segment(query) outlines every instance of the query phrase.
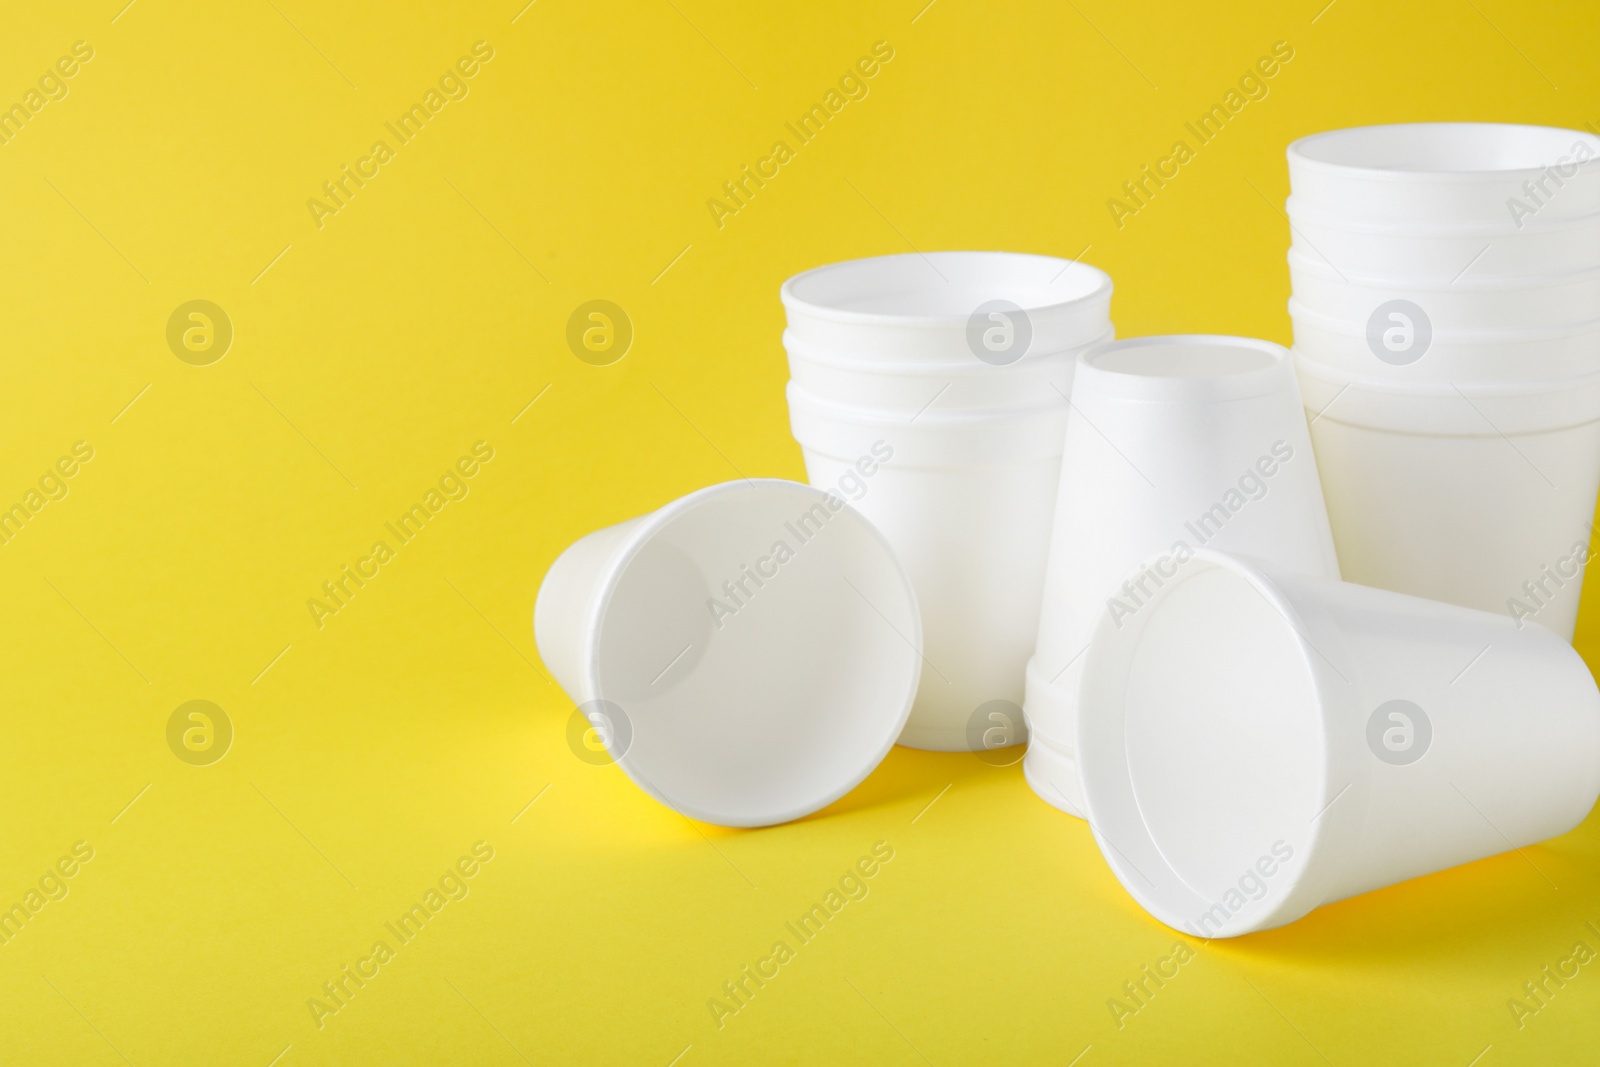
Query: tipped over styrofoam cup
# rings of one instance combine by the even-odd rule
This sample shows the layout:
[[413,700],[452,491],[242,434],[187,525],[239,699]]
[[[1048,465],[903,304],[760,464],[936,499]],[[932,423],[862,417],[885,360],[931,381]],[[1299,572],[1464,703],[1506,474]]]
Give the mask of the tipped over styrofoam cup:
[[572,544],[552,565],[539,590],[533,624],[540,654],[613,759],[642,790],[677,812],[708,823],[742,827],[774,824],[805,816],[844,795],[880,763],[906,722],[922,667],[920,617],[912,585],[881,533],[838,496],[782,479],[752,479],[702,488],[647,515],[597,531]]
[[1181,335],[1126,339],[1100,347],[1082,356],[1067,425],[1036,646],[1027,670],[1025,708],[1031,742],[1023,764],[1028,783],[1041,798],[1070,814],[1082,814],[1075,750],[1078,685],[1089,641],[1103,618],[1119,626],[1140,613],[1163,584],[1183,574],[1196,552],[1206,546],[1260,554],[1311,573],[1337,577],[1339,570],[1292,363],[1283,347],[1263,340],[1225,336]]
[[829,264],[795,275],[783,284],[780,295],[787,314],[786,346],[860,362],[980,362],[1000,366],[1081,347],[1099,338],[1110,325],[1111,279],[1103,272],[1082,262],[1015,252],[945,251],[881,256]]
[[1540,841],[1570,830],[1586,817],[1600,792],[1600,693],[1583,659],[1553,632],[1495,615],[1358,585],[1295,574],[1285,568],[1208,551],[1201,553],[1124,626],[1103,621],[1088,655],[1078,736],[1089,821],[1104,857],[1125,889],[1158,921],[1199,938],[1229,937],[1288,924],[1327,903]]
[[[1017,708],[1022,700],[1024,667],[1034,644],[1067,411],[1067,404],[975,412],[927,412],[913,418],[906,413],[831,404],[790,383],[788,395],[793,436],[801,446],[810,484],[838,494],[878,526],[913,580],[922,612],[925,660],[916,702],[899,742],[910,747],[947,751],[974,750],[972,726],[995,701]],[[1020,721],[1005,740],[1015,744],[1023,739]]]
[[1484,123],[1417,123],[1346,128],[1314,134],[1290,143],[1287,152],[1291,187],[1297,208],[1314,215],[1370,223],[1478,225],[1482,224],[1575,221],[1600,213],[1600,137],[1587,132],[1549,127]]
[[1549,380],[1494,382],[1390,382],[1356,375],[1297,355],[1297,368],[1343,576],[1348,580],[1498,613],[1518,622],[1535,621],[1572,640],[1600,484],[1600,373]]

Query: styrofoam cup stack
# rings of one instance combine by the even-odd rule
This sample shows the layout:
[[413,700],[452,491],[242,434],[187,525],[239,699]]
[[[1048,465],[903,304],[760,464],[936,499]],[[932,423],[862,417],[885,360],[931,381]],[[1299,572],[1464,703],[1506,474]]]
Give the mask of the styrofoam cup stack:
[[886,256],[832,264],[791,277],[781,289],[789,323],[783,337],[792,374],[788,392],[793,434],[801,446],[810,483],[843,498],[880,528],[910,574],[921,606],[924,638],[922,684],[899,743],[918,748],[955,751],[1016,745],[1026,738],[1021,713],[1025,665],[1034,643],[1073,377],[1079,353],[1112,337],[1109,276],[1086,264],[1045,256],[998,252],[938,252]]
[[[1594,443],[1600,431],[1600,136],[1547,127],[1471,123],[1425,123],[1334,130],[1289,145],[1291,248],[1289,256],[1296,358],[1345,578],[1522,618],[1532,614],[1570,639],[1600,475]],[[1547,577],[1570,569],[1575,544],[1580,550],[1577,574]]]
[[1269,341],[1223,336],[1155,336],[1116,341],[1081,355],[1067,427],[1036,646],[1027,671],[1025,709],[1030,738],[1023,769],[1031,789],[1049,804],[1082,817],[1075,741],[1084,655],[1099,621],[1109,617],[1118,628],[1144,609],[1155,592],[1185,571],[1197,551],[1207,546],[1267,557],[1309,574],[1338,578],[1339,570],[1292,362],[1286,349]]
[[1600,795],[1600,693],[1586,665],[1570,645],[1540,625],[1382,590],[1300,575],[1279,567],[1206,550],[1121,628],[1103,619],[1088,655],[1078,736],[1089,823],[1108,863],[1127,891],[1158,920],[1197,937],[1228,937],[1284,925],[1323,904],[1546,839],[1578,826]]
[[1474,382],[1524,380],[1600,371],[1600,137],[1578,130],[1481,123],[1420,123],[1332,130],[1299,139],[1289,146],[1292,316],[1297,348],[1316,360],[1389,381]]
[[532,620],[540,654],[608,754],[644,792],[681,814],[710,823],[748,828],[783,822],[814,812],[849,791],[883,760],[906,721],[922,667],[920,618],[911,582],[877,528],[835,498],[798,482],[751,478],[701,489],[646,515],[589,534],[572,544],[553,563],[540,587]]

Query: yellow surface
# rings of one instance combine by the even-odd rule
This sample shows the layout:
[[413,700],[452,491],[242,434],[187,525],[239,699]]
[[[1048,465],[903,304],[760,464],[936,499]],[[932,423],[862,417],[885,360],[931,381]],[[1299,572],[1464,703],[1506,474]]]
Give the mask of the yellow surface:
[[[0,1062],[24,1064],[767,1063],[1205,1062],[1501,1064],[1592,1061],[1600,1032],[1600,975],[1586,966],[1519,1028],[1506,1002],[1582,942],[1600,949],[1600,827],[1327,908],[1282,931],[1194,947],[1175,978],[1121,1025],[1107,1004],[1179,940],[1135,907],[1100,860],[1085,825],[1041,805],[1012,768],[899,748],[861,788],[817,817],[757,833],[693,826],[565,744],[570,703],[542,674],[528,621],[540,577],[575,537],[734,475],[804,476],[786,421],[778,283],[800,268],[907,248],[1011,248],[1085,258],[1114,275],[1119,332],[1218,331],[1288,339],[1284,144],[1341,124],[1452,118],[1600,125],[1600,7],[1496,1],[1176,4],[907,2],[774,5],[687,0],[377,5],[97,0],[8,7],[0,17],[0,102],[19,101],[81,40],[93,51],[0,149],[0,498],[56,493],[1,550],[0,904],[61,888],[0,949]],[[707,1004],[878,841],[894,851],[868,888],[720,1029]],[[1106,204],[1282,40],[1294,58],[1148,205],[1117,227]],[[736,213],[706,206],[880,40],[893,50],[856,98]],[[339,611],[316,619],[308,605],[479,442],[493,450],[460,492]],[[632,348],[610,367],[580,362],[564,340],[573,309],[602,298],[626,309]],[[235,335],[220,361],[192,366],[168,348],[168,318],[191,299],[223,308]],[[195,699],[219,706],[235,736],[219,763],[191,765],[167,736],[174,709]],[[386,130],[481,41],[492,54],[407,144]],[[456,896],[407,944],[385,929],[441,882]],[[307,1007],[349,965],[378,971],[334,1013]],[[349,164],[371,175],[336,211],[307,207]]]

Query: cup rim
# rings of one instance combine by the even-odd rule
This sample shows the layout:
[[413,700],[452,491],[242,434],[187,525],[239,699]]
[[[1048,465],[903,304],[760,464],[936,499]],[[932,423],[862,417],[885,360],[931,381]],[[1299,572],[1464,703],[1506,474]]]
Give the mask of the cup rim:
[[[1290,167],[1327,175],[1401,184],[1467,184],[1519,179],[1540,175],[1561,160],[1525,165],[1473,169],[1387,166],[1359,163],[1346,163],[1328,157],[1327,149],[1341,141],[1359,143],[1363,137],[1374,139],[1405,131],[1415,137],[1426,131],[1440,131],[1459,136],[1464,143],[1481,144],[1494,136],[1504,141],[1516,135],[1530,140],[1536,137],[1567,140],[1569,145],[1587,142],[1593,152],[1587,160],[1577,162],[1578,167],[1591,173],[1600,172],[1600,138],[1584,131],[1532,124],[1468,122],[1420,122],[1355,126],[1321,131],[1296,139],[1286,148]],[[1321,148],[1323,155],[1312,154]]]
[[[1079,357],[1074,389],[1102,389],[1106,395],[1126,400],[1150,402],[1206,403],[1248,398],[1273,392],[1284,387],[1286,365],[1290,363],[1288,350],[1280,344],[1266,339],[1220,334],[1159,334],[1115,339],[1085,351]],[[1192,374],[1149,373],[1103,366],[1101,362],[1114,354],[1147,348],[1178,346],[1202,349],[1229,348],[1244,349],[1266,357],[1266,361],[1230,370]]]
[[938,263],[974,262],[983,259],[993,262],[1059,264],[1059,271],[1046,286],[1057,284],[1062,276],[1071,273],[1073,281],[1087,283],[1087,287],[1058,299],[1033,301],[1019,306],[1031,316],[1088,304],[1103,295],[1109,295],[1114,284],[1107,273],[1078,259],[1067,259],[1041,254],[999,250],[945,250],[941,251],[900,253],[841,261],[818,266],[788,277],[780,288],[780,300],[790,313],[847,325],[876,325],[919,328],[965,328],[973,310],[931,314],[860,310],[810,298],[803,291],[830,275],[857,272],[871,278],[872,273],[900,264],[919,260],[937,270]]
[[[848,783],[815,799],[802,801],[776,815],[755,819],[744,819],[666,797],[639,764],[637,746],[632,746],[614,761],[641,790],[673,811],[716,826],[749,827],[776,825],[800,819],[839,800],[866,779],[885,759],[910,715],[918,687],[923,631],[915,588],[902,561],[878,527],[847,505],[841,512],[850,511],[882,552],[904,591],[911,608],[906,626],[910,633],[902,635],[916,654],[900,710],[893,715],[884,743],[848,775]],[[760,487],[783,487],[786,491],[801,490],[823,504],[827,493],[805,483],[780,478],[760,477],[718,483],[690,492],[645,515],[625,537],[593,594],[586,625],[592,636],[598,635],[605,613],[627,568],[649,541],[676,518],[719,497]],[[587,640],[582,671],[585,689],[601,699],[598,641]]]

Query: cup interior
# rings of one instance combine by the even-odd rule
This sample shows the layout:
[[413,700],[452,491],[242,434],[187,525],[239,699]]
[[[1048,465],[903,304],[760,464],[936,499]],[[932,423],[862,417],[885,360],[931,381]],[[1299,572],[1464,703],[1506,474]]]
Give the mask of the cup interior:
[[1225,936],[1278,925],[1304,913],[1296,908],[1329,785],[1323,699],[1308,648],[1278,602],[1244,572],[1199,557],[1181,565],[1177,578],[1117,626],[1101,625],[1085,671],[1078,754],[1091,821],[1108,860],[1126,888],[1155,916],[1172,927],[1202,936]]
[[593,654],[594,690],[620,721],[612,754],[638,785],[676,810],[707,822],[736,826],[766,825],[800,817],[844,795],[880,762],[905,723],[920,674],[920,618],[909,580],[880,534],[852,508],[830,506],[826,494],[797,483],[764,479],[720,485],[685,498],[652,517],[603,589]]
[[1316,164],[1401,174],[1490,173],[1540,170],[1557,163],[1573,164],[1600,156],[1600,138],[1580,131],[1540,126],[1481,123],[1417,123],[1358,127],[1329,131],[1300,139],[1291,145],[1291,154]]
[[979,306],[993,300],[1005,300],[1030,313],[1079,301],[1110,289],[1110,279],[1102,271],[1082,263],[1046,256],[1006,252],[950,251],[883,256],[831,264],[795,276],[786,282],[781,293],[786,304],[823,316],[891,320],[965,321]]

